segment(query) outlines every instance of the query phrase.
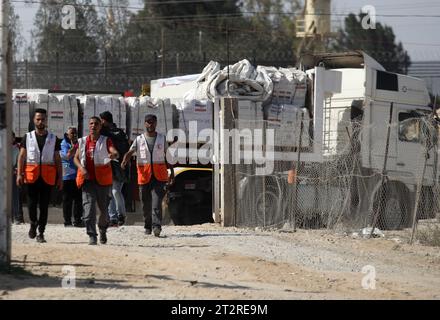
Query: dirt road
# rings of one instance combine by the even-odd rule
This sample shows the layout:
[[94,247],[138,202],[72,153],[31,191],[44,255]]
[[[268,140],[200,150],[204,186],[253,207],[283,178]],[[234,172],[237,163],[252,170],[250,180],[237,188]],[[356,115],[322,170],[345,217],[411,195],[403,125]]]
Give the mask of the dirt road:
[[[289,233],[223,228],[213,224],[186,227],[165,226],[162,237],[145,236],[140,226],[127,226],[109,229],[108,245],[87,246],[88,237],[83,229],[65,228],[61,225],[49,225],[46,234],[47,244],[39,244],[27,238],[28,225],[13,227],[13,266],[9,274],[0,273],[0,299],[267,299],[440,299],[440,249],[418,245],[410,246],[388,238],[366,239],[354,239],[350,236],[331,234],[318,230]],[[62,279],[68,273],[63,271],[63,266],[73,266],[76,276],[76,289],[62,289]],[[375,271],[375,289],[364,289],[362,283],[364,276],[373,276]],[[367,265],[374,267],[365,274],[361,270]],[[371,287],[374,282],[363,281]]]

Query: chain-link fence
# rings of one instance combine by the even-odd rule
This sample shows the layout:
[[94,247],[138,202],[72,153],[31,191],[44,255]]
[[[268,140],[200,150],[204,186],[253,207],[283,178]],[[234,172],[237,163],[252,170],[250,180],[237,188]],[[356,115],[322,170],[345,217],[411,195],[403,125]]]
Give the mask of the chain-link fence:
[[[396,232],[409,241],[417,240],[429,244],[439,244],[440,240],[439,188],[437,124],[430,114],[412,113],[410,118],[399,113],[399,120],[390,124],[384,122],[366,126],[360,121],[339,121],[337,130],[322,133],[322,138],[313,137],[312,123],[304,123],[304,128],[309,128],[308,141],[299,142],[297,128],[280,125],[275,131],[285,132],[289,130],[293,132],[290,146],[278,146],[280,140],[276,138],[274,151],[279,160],[288,152],[294,151],[290,161],[274,160],[272,173],[264,176],[256,175],[257,164],[240,164],[236,166],[236,187],[229,190],[236,190],[236,225],[242,227],[265,227],[294,229],[299,228],[314,229],[323,228],[338,232],[370,236],[379,234],[383,231]],[[314,161],[310,154],[313,149],[318,155]],[[323,142],[315,149],[308,146],[316,145],[318,140]],[[236,128],[243,128],[243,124],[236,120]]]
[[16,61],[13,65],[13,74],[14,88],[24,88],[28,89],[37,88],[78,91],[117,91],[134,90],[136,95],[140,93],[142,85],[149,84],[151,80],[180,75],[199,74],[210,60],[217,61],[224,65],[246,58],[255,65],[285,66],[294,65],[295,59],[293,51],[273,52],[250,50],[242,50],[232,49],[228,52],[224,50],[215,50],[192,51],[188,49],[183,51],[170,51],[162,55],[159,51],[149,50],[117,54],[107,51],[87,55],[79,53],[63,54],[54,51],[47,53],[45,61]]

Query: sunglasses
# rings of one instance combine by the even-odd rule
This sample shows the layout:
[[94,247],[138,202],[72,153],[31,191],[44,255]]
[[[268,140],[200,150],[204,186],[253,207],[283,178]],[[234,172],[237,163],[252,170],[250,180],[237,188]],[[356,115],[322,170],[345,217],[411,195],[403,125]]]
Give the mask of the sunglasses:
[[153,124],[157,122],[154,120],[147,120],[146,122],[149,124]]

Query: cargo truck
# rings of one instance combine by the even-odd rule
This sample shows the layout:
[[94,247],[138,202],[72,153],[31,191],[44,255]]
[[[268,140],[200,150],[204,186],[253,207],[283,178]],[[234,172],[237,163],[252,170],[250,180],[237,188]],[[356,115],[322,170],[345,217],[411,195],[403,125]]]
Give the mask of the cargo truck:
[[[310,169],[307,174],[316,176],[320,164],[324,164],[336,155],[343,159],[344,152],[359,164],[359,174],[366,178],[361,183],[353,177],[350,204],[352,210],[370,215],[378,212],[378,227],[385,229],[398,229],[410,226],[418,185],[422,184],[419,202],[425,204],[418,214],[418,218],[429,218],[435,216],[434,189],[438,179],[437,131],[428,91],[423,80],[404,75],[388,72],[375,60],[361,51],[354,52],[317,54],[302,57],[300,68],[306,72],[308,80],[306,106],[309,112],[308,129],[309,141],[302,141],[308,148],[301,148],[301,165]],[[212,206],[206,205],[212,188],[208,188],[210,175],[198,166],[182,170],[182,183],[176,175],[177,184],[170,194],[183,204],[185,196],[191,199],[189,206],[196,208],[198,204],[205,203],[205,218],[211,218]],[[157,98],[169,98],[175,103],[181,101],[186,91],[193,86],[196,76],[153,80],[151,96]],[[283,179],[277,179],[256,202],[255,207],[262,206],[270,200],[277,207],[272,210],[285,210],[284,216],[289,216],[289,208],[283,195],[287,187],[287,169]],[[304,178],[299,191],[316,203],[305,204],[299,211],[307,212],[312,207],[323,213],[332,203],[332,199],[341,189],[329,193],[309,186]],[[295,151],[275,150],[275,160],[289,162],[294,166],[298,158],[298,139],[294,137],[292,141]],[[237,202],[239,207],[247,192],[252,192],[252,187],[260,177],[237,177],[240,179]],[[174,215],[175,223],[200,223],[200,217],[191,219],[192,210],[175,210]],[[187,196],[205,191],[204,197]],[[213,123],[218,120],[218,114],[214,112]],[[292,128],[301,126],[298,121]],[[423,168],[423,180],[419,179]],[[383,209],[378,211],[379,204]]]

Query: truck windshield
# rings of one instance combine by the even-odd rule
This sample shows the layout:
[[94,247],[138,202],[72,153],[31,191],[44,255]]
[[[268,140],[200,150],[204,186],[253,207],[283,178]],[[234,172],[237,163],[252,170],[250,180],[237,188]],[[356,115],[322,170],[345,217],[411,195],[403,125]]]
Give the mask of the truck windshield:
[[422,130],[426,130],[427,127],[423,128],[423,121],[421,121],[421,117],[426,117],[426,114],[424,114],[412,111],[413,112],[399,112],[399,140],[409,142],[421,142],[421,136]]

